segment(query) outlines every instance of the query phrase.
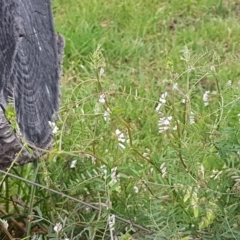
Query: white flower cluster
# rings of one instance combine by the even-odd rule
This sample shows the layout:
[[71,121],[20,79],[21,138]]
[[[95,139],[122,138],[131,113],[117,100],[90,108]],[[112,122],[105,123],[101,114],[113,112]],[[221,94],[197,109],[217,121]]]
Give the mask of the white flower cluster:
[[143,157],[149,160],[150,159],[149,155],[150,153],[150,149],[146,148],[145,147],[145,151],[142,155]]
[[102,111],[102,107],[106,102],[106,95],[105,93],[101,93],[99,96],[98,102],[95,104],[94,113],[96,114],[100,114]]
[[99,97],[99,103],[104,104],[106,103],[106,96],[103,92]]
[[[53,229],[57,234],[58,236],[61,231],[63,227],[64,226],[60,223],[56,223],[56,224]],[[68,238],[64,238],[64,240],[71,240]],[[40,238],[38,239],[40,240]]]
[[190,125],[195,124],[195,119],[194,114],[191,110],[189,118],[189,123],[192,124]]
[[178,83],[174,83],[172,89],[176,91],[179,90],[178,85]]
[[139,192],[139,188],[136,186],[133,187],[135,193],[137,194]]
[[187,101],[184,97],[181,101],[182,104],[186,104]]
[[209,104],[209,97],[210,91],[205,91],[204,95],[203,93],[203,98],[204,106],[208,106]]
[[167,117],[163,116],[165,117],[160,117],[158,121],[159,134],[160,133],[161,133],[168,130],[170,127],[171,122],[172,118],[172,116]]
[[127,143],[128,145],[129,141],[129,138],[125,136],[125,134],[118,129],[117,128],[115,132],[118,137],[118,143],[121,148],[124,149],[126,148],[125,144]]
[[216,69],[214,65],[212,65],[211,67],[210,65],[210,70],[215,73],[216,71]]
[[58,235],[62,229],[62,227],[63,227],[61,223],[56,223],[56,224],[53,229],[54,229],[54,230]]
[[[106,95],[107,94],[104,93],[100,94],[98,101],[96,104],[94,111],[97,115],[98,114],[102,112],[102,105],[106,104]],[[104,118],[105,122],[109,122],[110,120],[110,114],[111,112],[109,108],[108,108],[104,111],[103,116],[103,120]]]
[[52,129],[52,133],[55,134],[56,134],[59,128],[58,128],[54,122],[48,121],[49,124]]
[[[110,180],[108,184],[108,185],[110,188],[116,184],[116,183],[120,182],[120,176],[121,175],[117,174],[117,167],[112,168],[111,170],[111,174],[109,176],[106,165],[101,165],[100,168],[103,173],[103,177],[106,181],[108,179]],[[114,190],[118,192],[121,192],[121,187],[119,183],[118,186],[115,186]]]
[[232,80],[228,80],[227,85],[228,86],[232,86]]
[[94,164],[95,166],[96,162],[96,158],[92,155],[88,154],[84,154],[84,158],[85,157],[89,159],[91,159],[93,165]]
[[163,179],[167,174],[167,172],[166,168],[165,163],[162,163],[160,167],[160,168],[162,175]]
[[[155,109],[161,116],[159,118],[158,123],[159,133],[161,133],[168,130],[169,129],[172,118],[172,116],[167,117],[162,115],[164,114],[160,111],[162,107],[163,106],[165,105],[167,100],[166,99],[168,94],[169,93],[165,92],[162,94],[161,95],[159,99],[159,102],[156,108]],[[175,90],[178,89],[178,86],[176,82],[173,87]]]
[[110,231],[114,231],[116,219],[114,214],[110,214],[108,218],[108,222],[110,230]]
[[[92,155],[85,153],[87,154],[82,154],[81,156],[85,158],[91,159],[93,165],[94,164],[95,166],[96,162],[96,158]],[[74,159],[71,161],[70,168],[72,169],[76,168],[77,161],[78,160]]]
[[115,167],[111,169],[111,179],[109,183],[110,186],[112,186],[116,183],[117,183],[119,179],[119,175],[117,173],[117,167]]
[[72,169],[76,167],[77,160],[72,160],[70,167]]
[[0,218],[0,222],[2,226],[6,229],[8,229],[9,225],[7,221],[8,220],[4,220]]
[[100,168],[103,172],[104,173],[104,177],[106,180],[107,176],[107,169],[106,165],[101,165]]

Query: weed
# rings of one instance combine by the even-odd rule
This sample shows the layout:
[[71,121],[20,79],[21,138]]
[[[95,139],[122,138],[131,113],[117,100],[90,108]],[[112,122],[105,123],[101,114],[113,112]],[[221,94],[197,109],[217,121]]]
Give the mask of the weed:
[[53,7],[57,29],[66,37],[66,49],[64,63],[64,75],[62,81],[62,103],[55,133],[55,142],[52,150],[34,165],[30,164],[12,169],[2,177],[1,183],[0,208],[1,225],[0,238],[45,239],[225,239],[240,239],[239,184],[240,175],[239,156],[239,133],[240,110],[239,79],[240,73],[238,65],[240,44],[238,3],[233,0],[226,1],[212,0],[155,1],[145,0],[118,1],[54,0]]

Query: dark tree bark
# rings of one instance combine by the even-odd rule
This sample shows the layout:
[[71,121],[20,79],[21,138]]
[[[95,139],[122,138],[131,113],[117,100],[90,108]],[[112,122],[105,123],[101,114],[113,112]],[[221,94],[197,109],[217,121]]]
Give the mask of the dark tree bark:
[[[1,0],[0,5],[0,103],[1,107],[0,112],[0,169],[8,167],[14,159],[20,164],[23,164],[36,159],[44,152],[34,149],[31,155],[23,146],[23,142],[27,142],[30,146],[45,149],[49,149],[52,142],[52,129],[49,123],[55,121],[59,105],[59,81],[61,74],[61,67],[64,44],[64,40],[59,34],[55,34],[51,9],[50,0]],[[10,98],[13,99],[17,118],[16,120],[20,129],[21,137],[13,131],[5,116],[4,112]]]

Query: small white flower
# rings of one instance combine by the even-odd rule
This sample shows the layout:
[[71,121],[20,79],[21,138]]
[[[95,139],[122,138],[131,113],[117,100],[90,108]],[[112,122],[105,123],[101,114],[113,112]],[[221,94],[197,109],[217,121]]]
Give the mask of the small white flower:
[[158,113],[161,107],[162,106],[166,103],[166,99],[168,94],[169,93],[165,92],[160,96],[159,101],[159,102],[155,110],[156,110]]
[[[117,184],[120,180],[120,174],[117,174],[117,167],[115,167],[111,169],[110,179],[111,179],[108,184],[110,188],[114,186],[116,183],[117,185],[114,190],[118,192],[119,194],[121,191],[121,186],[118,184]],[[108,177],[110,176],[106,176],[105,180]]]
[[171,128],[173,129],[171,130],[176,131],[178,126],[176,125]]
[[117,128],[115,132],[118,136],[118,140],[119,142],[123,142],[123,144],[126,140],[124,134],[125,133],[123,133],[118,129]]
[[39,235],[35,234],[31,237],[31,240],[41,240],[42,239]]
[[106,165],[101,165],[100,168],[100,170],[101,168],[105,176],[107,175],[107,169]]
[[232,80],[228,80],[227,85],[228,86],[232,86]]
[[134,186],[134,192],[137,194],[139,192],[139,188],[136,186]]
[[143,153],[143,157],[148,158],[148,153]]
[[160,167],[160,168],[162,175],[163,179],[167,174],[167,172],[166,168],[165,163],[162,163]]
[[104,104],[105,104],[106,100],[106,97],[104,93],[100,95],[99,99],[99,103]]
[[181,103],[186,104],[187,100],[186,102],[186,99],[182,99],[181,102]]
[[111,179],[109,183],[109,186],[113,186],[114,184],[118,182],[119,178],[119,175],[115,174],[117,173],[117,167],[115,167],[111,169],[111,177],[110,175]]
[[77,160],[73,160],[71,163],[70,168],[75,168],[76,166]]
[[6,229],[8,229],[9,225],[7,221],[7,220],[0,219],[0,222],[2,226]]
[[49,124],[52,129],[52,133],[55,134],[56,134],[59,128],[58,128],[54,122],[48,121]]
[[112,214],[110,216],[109,214],[108,222],[110,230],[110,231],[114,231],[115,225],[115,216],[116,215]]
[[110,120],[110,110],[111,109],[107,108],[104,113],[103,116],[103,117],[106,122]]
[[90,212],[91,208],[87,206],[88,207],[85,207],[86,212]]
[[84,154],[85,157],[88,158],[92,160],[92,164],[94,164],[95,166],[96,162],[96,158],[93,156],[89,154]]
[[126,149],[126,147],[123,143],[119,142],[119,144],[118,144],[120,148],[125,149]]
[[56,225],[54,226],[54,230],[58,235],[59,233],[62,229],[62,224],[60,223],[56,223]]
[[173,86],[173,90],[178,90],[178,83],[174,83]]
[[194,114],[195,113],[191,112],[189,118],[189,123],[191,124],[195,124],[195,121]]
[[203,95],[204,106],[208,106],[209,104],[208,98],[209,96],[210,91],[205,91],[205,93]]
[[116,179],[116,177],[117,167],[115,167],[111,169],[111,179]]
[[215,66],[211,65],[213,66],[210,66],[210,70],[213,72],[216,72]]
[[168,116],[170,117],[160,117],[158,122],[159,132],[160,133],[161,133],[169,129],[172,118],[172,116]]
[[122,132],[118,129],[116,129],[115,133],[118,135],[122,134],[120,133]]
[[[172,130],[175,131],[178,129],[178,125],[176,123],[176,125],[172,127]],[[178,119],[177,122],[179,125],[180,121]]]
[[125,137],[124,133],[122,132],[118,129],[117,128],[115,132],[118,137],[118,141],[119,145],[122,149],[124,149],[127,147],[123,144],[126,143],[124,142],[129,143],[129,139]]
[[165,168],[165,163],[162,163],[160,166],[160,168],[161,170]]
[[93,166],[94,165],[96,164],[96,158],[92,156],[91,158]]
[[146,148],[144,154],[143,152],[143,157],[145,157],[147,159],[151,159],[149,157],[150,149]]

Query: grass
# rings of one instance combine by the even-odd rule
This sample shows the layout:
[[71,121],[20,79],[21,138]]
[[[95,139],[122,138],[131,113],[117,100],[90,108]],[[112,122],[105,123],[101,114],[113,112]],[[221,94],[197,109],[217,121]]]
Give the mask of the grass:
[[57,124],[60,130],[55,136],[55,142],[52,150],[38,162],[37,166],[30,164],[9,170],[10,175],[1,177],[0,214],[1,220],[7,220],[9,225],[7,232],[3,225],[0,232],[0,239],[26,239],[102,239],[240,239],[239,185],[240,177],[239,154],[240,72],[239,63],[240,47],[239,26],[240,6],[237,1],[203,0],[164,1],[150,0],[113,1],[93,0],[52,0],[56,29],[65,36],[66,43],[62,82],[62,101]]

